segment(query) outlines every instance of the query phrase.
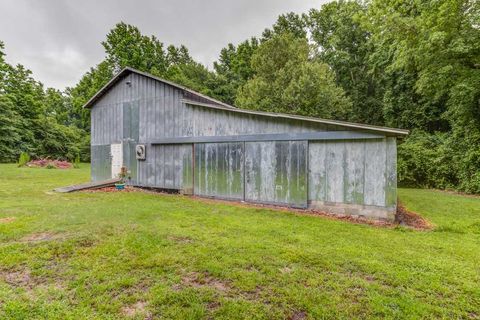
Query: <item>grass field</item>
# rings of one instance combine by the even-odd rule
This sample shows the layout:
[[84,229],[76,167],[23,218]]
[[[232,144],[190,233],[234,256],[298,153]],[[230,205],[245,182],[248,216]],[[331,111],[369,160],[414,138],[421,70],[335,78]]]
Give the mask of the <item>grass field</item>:
[[381,228],[267,209],[201,201],[181,196],[144,193],[85,193],[57,194],[49,191],[55,187],[86,181],[89,177],[89,168],[65,170],[17,168],[13,165],[0,165],[0,319],[91,319],[144,318],[187,319],[217,318],[221,319],[416,318],[480,318],[480,198],[463,196],[428,190],[400,189],[400,199],[408,209],[418,212],[436,225],[436,230],[424,232],[400,228]]

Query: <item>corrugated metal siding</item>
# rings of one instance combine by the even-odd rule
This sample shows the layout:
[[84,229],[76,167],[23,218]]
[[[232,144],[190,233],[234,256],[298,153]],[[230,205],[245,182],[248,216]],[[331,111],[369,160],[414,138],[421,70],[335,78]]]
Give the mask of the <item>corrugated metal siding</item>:
[[[147,156],[145,161],[138,161],[138,185],[152,187],[183,190],[192,188],[192,165],[184,171],[184,163],[188,162],[192,157],[192,147],[190,143],[185,145],[155,145],[147,147]],[[184,177],[187,180],[183,182]]]
[[245,148],[245,178],[246,182],[245,191],[245,200],[255,202],[285,204],[303,208],[307,207],[307,141],[277,141],[275,142],[247,142]]
[[395,206],[396,202],[396,155],[395,138],[385,138],[387,139],[333,142],[309,142],[309,200],[333,203],[341,203],[378,206]]
[[[210,109],[205,107],[183,105],[185,113],[194,121],[186,122],[185,132],[189,133],[193,131],[193,136],[204,136],[250,134],[296,132],[309,132],[333,130],[341,130],[337,127],[328,125],[312,123],[304,123],[295,120],[281,119],[274,119],[269,117],[257,116],[246,114],[242,114],[221,110]],[[184,134],[184,136],[191,136],[191,134]]]
[[110,144],[106,145],[99,145],[91,146],[91,175],[93,181],[100,181],[112,178],[111,169]]
[[244,143],[202,143],[195,145],[195,182],[194,193],[198,195],[228,199],[244,199],[244,178],[243,174],[244,166],[243,151]]

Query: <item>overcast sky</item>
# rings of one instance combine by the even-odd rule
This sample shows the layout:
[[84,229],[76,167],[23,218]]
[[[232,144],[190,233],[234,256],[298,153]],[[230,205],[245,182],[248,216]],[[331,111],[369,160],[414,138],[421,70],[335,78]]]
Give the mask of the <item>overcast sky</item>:
[[0,10],[2,17],[0,21],[0,40],[4,42],[8,62],[14,64],[20,63],[32,70],[36,79],[49,86],[61,89],[67,86],[73,86],[90,67],[99,63],[104,58],[104,51],[100,43],[111,28],[118,22],[122,21],[137,26],[144,35],[155,35],[166,45],[172,44],[176,45],[185,44],[194,58],[210,67],[221,49],[230,41],[235,44],[255,35],[260,35],[263,30],[273,24],[279,14],[293,11],[299,13],[305,12],[312,8],[317,8],[329,0],[247,0],[243,1],[217,0],[208,1],[182,0],[173,1],[157,0],[40,0],[0,0]]

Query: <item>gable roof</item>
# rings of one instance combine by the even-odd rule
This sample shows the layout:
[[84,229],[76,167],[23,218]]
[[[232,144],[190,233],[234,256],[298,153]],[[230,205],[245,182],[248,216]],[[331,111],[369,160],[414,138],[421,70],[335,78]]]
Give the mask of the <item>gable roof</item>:
[[267,112],[243,109],[238,108],[205,95],[175,83],[129,67],[126,67],[118,73],[103,87],[90,99],[86,102],[83,108],[89,108],[105,94],[108,90],[125,77],[132,73],[138,74],[157,81],[164,83],[181,90],[195,97],[201,98],[208,102],[201,102],[190,99],[182,99],[183,102],[190,105],[217,109],[246,114],[251,114],[276,118],[289,119],[341,126],[359,130],[363,130],[379,132],[400,137],[408,135],[409,130],[378,126],[335,120],[310,117],[288,114]]

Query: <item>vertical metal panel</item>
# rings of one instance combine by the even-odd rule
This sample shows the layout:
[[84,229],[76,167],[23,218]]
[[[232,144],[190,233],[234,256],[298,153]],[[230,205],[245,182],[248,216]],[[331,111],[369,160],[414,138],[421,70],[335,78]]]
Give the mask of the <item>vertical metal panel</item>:
[[385,194],[386,198],[386,202],[385,205],[389,207],[396,206],[397,202],[397,159],[396,138],[392,137],[388,137],[386,140],[386,186],[386,190]]
[[131,102],[124,102],[122,110],[123,126],[122,130],[123,144],[123,166],[125,166],[130,173],[130,179],[129,183],[133,185],[137,183],[138,179],[137,172],[137,162],[135,152],[135,147],[138,141],[139,137],[139,101],[133,101]]
[[[365,140],[361,141],[327,142],[310,142],[309,183],[309,200],[364,205],[385,206],[385,193],[386,183],[395,183],[396,175],[395,169],[386,169],[386,163],[393,165],[394,160],[390,160],[391,154],[387,158],[385,140]],[[396,188],[392,186],[390,189],[392,193],[389,199],[393,202],[396,195],[392,195]],[[386,178],[386,171],[393,172],[390,178]],[[393,149],[390,153],[394,153]]]
[[365,204],[368,205],[385,206],[385,193],[386,179],[385,175],[386,169],[386,139],[380,140],[365,141],[365,152],[366,157],[365,162],[365,181],[364,194]]
[[92,181],[100,181],[112,178],[111,177],[111,164],[110,149],[110,145],[96,145],[91,147],[91,162],[92,160],[91,177]]
[[318,201],[326,201],[326,189],[327,191],[326,182],[326,156],[327,150],[325,142],[309,142],[309,179],[308,183],[309,195],[309,200]]
[[124,165],[130,173],[130,179],[129,184],[134,185],[137,183],[137,162],[135,151],[136,145],[137,143],[133,141],[128,141],[123,143],[123,153]]
[[91,131],[91,145],[101,145],[114,143],[118,143],[122,140],[122,135],[120,131],[122,126],[118,109],[121,109],[121,105],[114,104],[106,105],[97,106],[91,110],[91,118],[92,122]]
[[156,186],[164,188],[165,186],[165,178],[164,174],[165,170],[164,171],[165,161],[165,146],[152,146],[152,150],[155,154],[155,184]]
[[199,195],[229,199],[243,199],[243,143],[204,143],[195,145],[195,189],[195,194]]
[[275,142],[247,142],[245,148],[245,175],[246,179],[245,194],[245,200],[257,202],[286,204],[297,207],[307,207],[307,141],[277,141]]
[[154,187],[155,185],[156,180],[155,176],[158,169],[156,166],[156,153],[155,151],[151,150],[149,151],[153,151],[146,154],[146,165],[146,176],[144,180],[146,185],[150,187]]
[[343,202],[344,198],[344,167],[345,147],[343,142],[326,142],[327,150],[326,159],[327,187],[326,200],[329,202]]
[[166,145],[165,147],[164,145],[164,168],[163,166],[164,174],[164,188],[174,188],[174,172],[173,168],[174,164],[174,157],[173,150],[174,146],[170,145]]
[[131,136],[131,122],[132,118],[131,111],[131,104],[130,102],[127,102],[123,103],[123,138],[130,138]]
[[193,165],[193,145],[185,145],[182,149],[182,184],[181,188],[185,194],[193,194],[193,170],[194,172]]
[[174,188],[178,190],[182,188],[183,180],[182,168],[183,164],[183,149],[181,145],[175,145],[174,148],[173,152],[174,156],[173,168],[174,180]]
[[364,179],[365,157],[365,145],[363,141],[345,141],[345,155],[344,178],[344,196],[345,194],[344,202],[352,204],[364,204]]

